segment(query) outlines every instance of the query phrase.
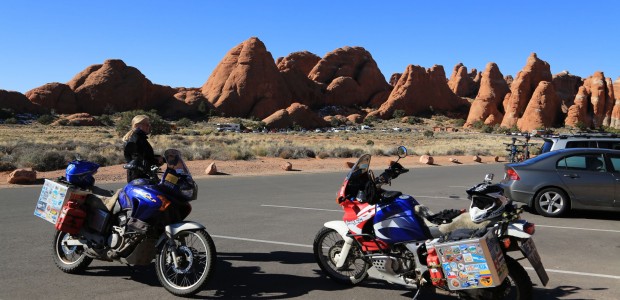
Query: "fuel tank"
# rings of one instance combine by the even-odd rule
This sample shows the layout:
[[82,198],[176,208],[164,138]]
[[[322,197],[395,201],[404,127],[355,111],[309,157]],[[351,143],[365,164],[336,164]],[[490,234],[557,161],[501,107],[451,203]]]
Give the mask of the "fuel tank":
[[170,201],[158,190],[156,185],[140,184],[134,181],[124,187],[119,196],[119,203],[123,209],[131,209],[131,217],[143,220],[146,220],[158,216],[161,212],[162,205],[166,205]]
[[420,205],[411,195],[401,195],[390,203],[378,205],[373,225],[376,236],[381,240],[389,244],[393,244],[403,242],[425,240],[431,237],[423,222],[415,213],[415,206]]

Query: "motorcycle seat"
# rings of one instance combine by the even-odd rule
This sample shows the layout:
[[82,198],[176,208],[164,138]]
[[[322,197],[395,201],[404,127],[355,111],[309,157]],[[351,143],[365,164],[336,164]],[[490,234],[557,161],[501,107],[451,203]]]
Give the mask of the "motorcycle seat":
[[123,189],[119,189],[114,193],[112,195],[112,191],[108,191],[100,189],[98,190],[93,189],[93,193],[88,195],[86,199],[86,205],[91,208],[103,210],[108,212],[112,211],[119,197],[120,191]]
[[381,193],[381,197],[380,202],[383,203],[388,203],[392,202],[398,197],[402,195],[402,192],[396,191],[384,191]]

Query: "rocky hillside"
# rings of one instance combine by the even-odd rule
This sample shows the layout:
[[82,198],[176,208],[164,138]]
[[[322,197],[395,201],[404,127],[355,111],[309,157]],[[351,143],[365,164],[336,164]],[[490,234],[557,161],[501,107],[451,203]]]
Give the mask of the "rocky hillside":
[[53,111],[64,114],[83,113],[94,115],[138,109],[155,109],[168,118],[194,117],[213,111],[222,116],[262,119],[269,127],[280,128],[293,126],[316,127],[326,126],[333,119],[359,123],[368,117],[390,119],[398,109],[404,111],[405,115],[442,114],[455,118],[466,119],[465,127],[487,124],[523,130],[566,126],[598,128],[604,126],[620,128],[620,77],[614,81],[599,71],[584,79],[564,71],[552,76],[549,64],[532,53],[523,68],[514,78],[510,75],[504,76],[496,64],[490,61],[482,73],[457,63],[448,79],[443,66],[437,65],[428,68],[409,64],[402,73],[391,74],[388,83],[370,53],[362,47],[343,47],[328,53],[322,58],[308,51],[296,52],[274,59],[263,42],[254,36],[233,48],[225,55],[201,87],[170,87],[153,83],[137,69],[126,65],[122,60],[112,59],[87,67],[67,83],[52,82],[32,89],[24,94],[0,89],[0,108],[7,108],[20,113],[44,114]]

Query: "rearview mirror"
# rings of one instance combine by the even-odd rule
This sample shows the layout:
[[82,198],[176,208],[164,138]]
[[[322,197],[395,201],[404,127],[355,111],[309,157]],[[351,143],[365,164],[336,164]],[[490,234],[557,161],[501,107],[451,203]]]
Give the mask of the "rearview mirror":
[[397,154],[399,158],[403,158],[407,156],[407,151],[406,147],[402,146],[399,146],[397,150]]

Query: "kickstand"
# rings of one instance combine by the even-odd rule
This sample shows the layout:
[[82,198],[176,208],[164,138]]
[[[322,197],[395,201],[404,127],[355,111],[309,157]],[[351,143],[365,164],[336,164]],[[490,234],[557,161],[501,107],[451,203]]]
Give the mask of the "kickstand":
[[421,287],[418,287],[417,291],[413,297],[412,300],[416,300],[419,295],[420,291],[421,291]]

